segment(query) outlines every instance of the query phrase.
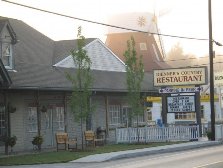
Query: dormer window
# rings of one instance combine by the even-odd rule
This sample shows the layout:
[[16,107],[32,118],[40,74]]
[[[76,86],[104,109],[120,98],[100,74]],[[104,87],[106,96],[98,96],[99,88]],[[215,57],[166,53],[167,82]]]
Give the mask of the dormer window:
[[2,45],[2,61],[5,67],[5,68],[10,69],[12,69],[12,44],[7,42],[3,42]]
[[13,50],[14,47],[13,47],[17,42],[17,40],[16,35],[11,26],[8,20],[7,19],[3,19],[1,20],[0,21],[1,25],[0,30],[0,57],[1,61],[6,69],[13,69],[13,61],[14,57]]

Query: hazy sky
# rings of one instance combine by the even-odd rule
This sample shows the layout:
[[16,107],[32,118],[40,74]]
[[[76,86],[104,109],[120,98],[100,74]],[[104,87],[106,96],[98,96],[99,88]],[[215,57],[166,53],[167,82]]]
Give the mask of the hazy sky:
[[[161,30],[161,33],[165,34],[208,39],[208,0],[139,0],[135,1],[125,0],[13,0],[11,1],[59,13],[75,17],[81,18],[98,22],[107,23],[107,17],[115,13],[132,12],[150,12],[163,13],[163,15],[158,18],[158,25]],[[83,22],[76,20],[67,18],[29,9],[15,5],[6,2],[0,1],[0,15],[3,16],[10,17],[22,20],[49,37],[55,40],[72,39],[76,38],[77,30],[78,25],[82,25],[83,33],[84,37],[100,37],[104,42],[107,29],[107,27],[90,23]],[[208,41],[190,40],[177,38],[163,37],[164,45],[167,53],[173,45],[179,42],[184,49],[185,53],[191,53],[199,56],[208,55]],[[223,0],[212,0],[213,39],[223,44],[223,24],[222,20],[223,12],[222,8],[223,4]],[[216,50],[216,54],[223,54],[223,47],[216,47],[214,44],[214,49]]]

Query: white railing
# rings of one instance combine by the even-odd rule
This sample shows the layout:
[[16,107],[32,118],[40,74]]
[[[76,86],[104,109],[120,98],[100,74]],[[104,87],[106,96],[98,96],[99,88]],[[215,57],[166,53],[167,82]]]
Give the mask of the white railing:
[[149,127],[145,126],[147,127],[133,128],[117,128],[116,131],[116,143],[126,143],[143,142],[147,143],[148,142],[156,142],[175,141],[182,141],[197,140],[199,136],[199,126],[184,126],[164,127]]

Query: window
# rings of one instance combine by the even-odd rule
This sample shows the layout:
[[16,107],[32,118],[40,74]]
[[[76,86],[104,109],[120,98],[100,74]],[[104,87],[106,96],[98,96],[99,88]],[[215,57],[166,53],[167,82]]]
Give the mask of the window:
[[110,123],[111,125],[115,125],[120,124],[120,106],[118,105],[110,105],[109,108],[110,119]]
[[180,112],[179,113],[175,113],[175,119],[178,120],[195,120],[195,115],[196,117],[195,113],[191,112],[192,113]]
[[140,50],[144,51],[148,50],[147,49],[146,43],[139,43],[140,45]]
[[28,131],[31,132],[37,132],[37,107],[28,107]]
[[64,130],[64,107],[56,107],[56,117],[57,129],[60,130]]
[[128,119],[128,115],[131,111],[131,108],[129,107],[124,107],[122,108],[121,117],[121,124],[125,125],[126,127],[127,123],[128,121],[129,123]]
[[[131,113],[132,109],[131,107],[125,106],[121,108],[120,107],[119,105],[112,105],[110,106],[109,107],[110,121],[110,125],[127,126],[127,123],[128,125],[130,121],[129,120],[129,113]],[[139,116],[138,119],[139,119],[139,123],[145,122],[144,121],[144,116]],[[137,122],[137,117],[135,117],[132,122],[132,123],[136,124]]]
[[[144,122],[144,116],[142,115],[138,115],[138,122],[139,124],[143,124]],[[133,119],[133,123],[136,124],[137,124],[137,116]]]
[[7,43],[6,42],[2,43],[2,61],[6,68],[12,68],[12,47],[11,43]]
[[5,122],[6,118],[5,111],[5,106],[2,106],[1,104],[0,109],[0,135],[1,137],[6,135],[6,127],[5,123],[7,122]]
[[147,107],[146,112],[147,110],[147,121],[151,121],[152,119],[152,114],[151,107]]

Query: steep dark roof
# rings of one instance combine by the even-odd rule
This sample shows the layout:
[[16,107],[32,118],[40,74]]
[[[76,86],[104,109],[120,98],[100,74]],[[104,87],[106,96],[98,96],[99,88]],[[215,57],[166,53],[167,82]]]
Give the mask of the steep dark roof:
[[[33,68],[29,65],[28,64],[24,64],[20,66],[24,68],[17,71],[19,72],[9,72],[12,79],[13,79],[13,84],[10,86],[15,89],[31,89],[54,90],[72,90],[72,86],[70,82],[65,76],[65,72],[67,72],[71,74],[75,74],[75,70],[72,68],[67,69],[55,67],[46,66],[42,65],[43,66],[37,66]],[[126,86],[126,73],[124,72],[101,71],[94,70],[93,69],[92,74],[94,79],[94,83],[92,89],[92,90],[97,91],[116,91],[120,92],[122,91],[126,92],[127,91]],[[150,89],[149,86],[153,86],[151,78],[152,78],[152,74],[150,73],[146,73],[145,75],[145,79],[142,87],[144,91],[154,91],[154,89]]]
[[1,17],[0,15],[0,33],[1,31],[7,22],[8,20],[9,19],[5,17]]
[[[56,42],[42,34],[33,28],[21,21],[13,19],[9,19],[10,24],[17,36],[19,41],[15,46],[14,49],[15,66],[14,71],[8,71],[9,75],[12,81],[11,89],[35,89],[58,90],[70,90],[72,89],[70,81],[67,80],[65,76],[65,71],[70,71],[70,73],[75,73],[75,69],[71,69],[63,68],[53,67],[53,65],[64,58],[70,54],[71,49],[75,49],[76,45],[76,40],[56,41]],[[92,89],[96,91],[111,91],[126,92],[126,82],[125,73],[121,72],[101,71],[93,70],[92,74],[94,77],[94,84]],[[152,74],[145,74],[145,80],[143,84],[143,91],[154,91],[152,83]],[[96,39],[86,39],[86,44],[88,44]]]

